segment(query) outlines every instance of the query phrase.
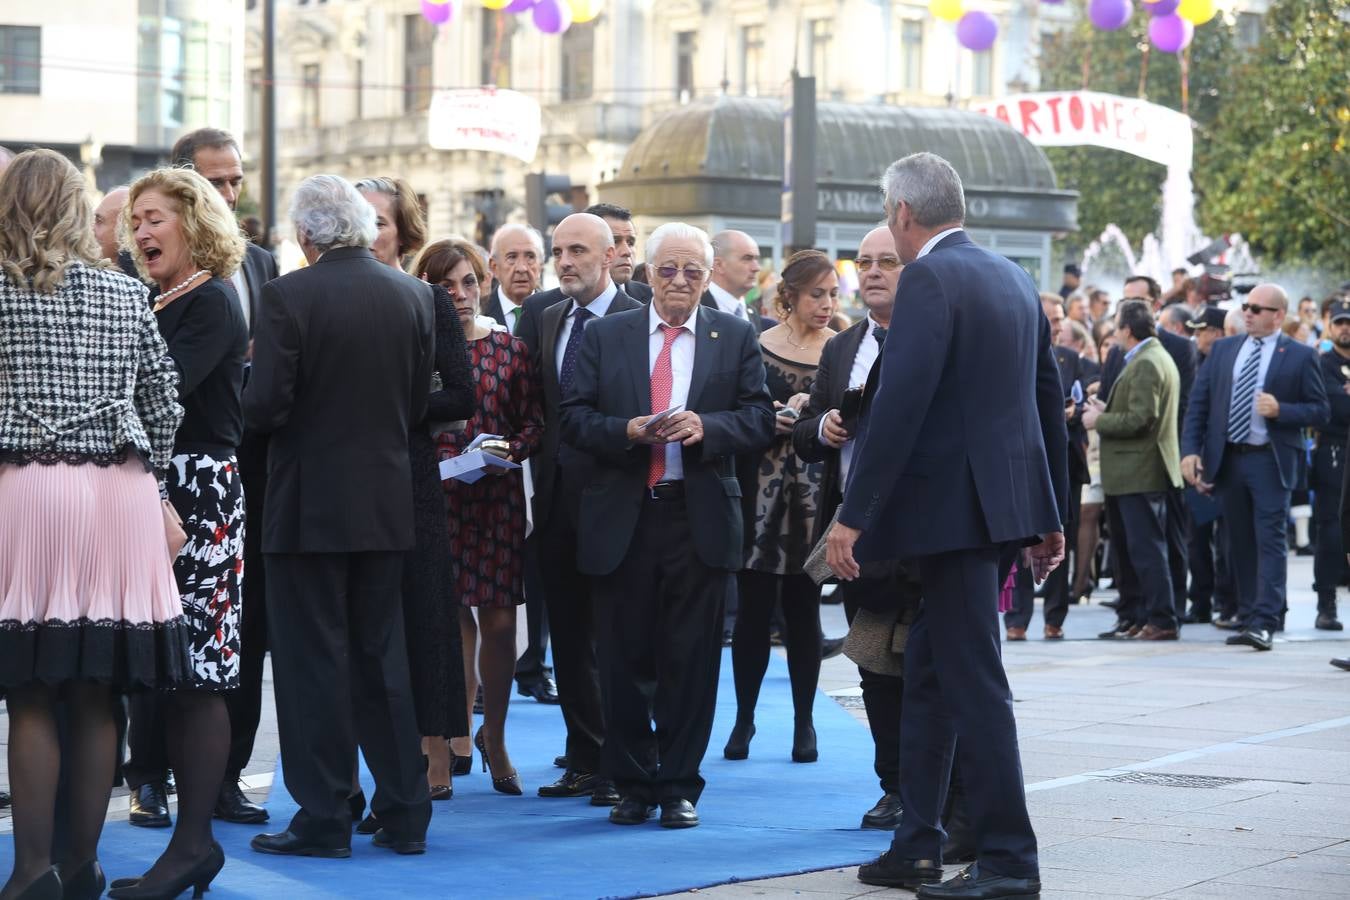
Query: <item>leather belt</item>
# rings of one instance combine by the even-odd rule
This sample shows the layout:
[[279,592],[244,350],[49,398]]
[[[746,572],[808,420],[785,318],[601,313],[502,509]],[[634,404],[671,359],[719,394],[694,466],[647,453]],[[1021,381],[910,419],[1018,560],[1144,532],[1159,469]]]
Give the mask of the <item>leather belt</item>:
[[685,495],[684,485],[683,481],[659,482],[648,490],[650,499],[667,501],[683,499]]
[[1269,449],[1269,444],[1264,444],[1258,445],[1243,443],[1234,443],[1230,442],[1226,444],[1226,451],[1230,453],[1240,454],[1244,454],[1265,451]]

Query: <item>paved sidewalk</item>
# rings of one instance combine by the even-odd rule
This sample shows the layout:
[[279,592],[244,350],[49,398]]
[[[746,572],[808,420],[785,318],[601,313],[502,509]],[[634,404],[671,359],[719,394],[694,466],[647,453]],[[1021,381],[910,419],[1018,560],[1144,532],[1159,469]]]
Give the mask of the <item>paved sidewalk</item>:
[[[1072,607],[1063,642],[1042,642],[1039,612],[1029,630],[1033,640],[1005,647],[1005,659],[1013,683],[1030,808],[1040,842],[1044,897],[1282,898],[1308,900],[1350,897],[1350,674],[1327,665],[1331,656],[1350,656],[1350,633],[1316,632],[1310,559],[1290,558],[1290,628],[1268,654],[1222,644],[1227,634],[1207,626],[1187,626],[1179,643],[1141,644],[1094,640],[1115,618],[1097,603]],[[852,868],[710,888],[683,895],[738,900],[754,897],[798,897],[807,900],[913,895],[862,886]],[[267,714],[247,776],[254,798],[266,799],[278,750],[271,700],[264,701]],[[854,666],[840,656],[823,664],[821,688],[863,719]],[[842,607],[826,605],[823,618],[827,635],[844,633]],[[109,816],[126,816],[126,792],[117,791]],[[6,761],[0,752],[0,787],[7,783]],[[9,832],[8,810],[0,813],[0,833]],[[6,736],[6,717],[0,712],[0,750]],[[830,747],[822,746],[820,765],[830,765]],[[867,783],[875,781],[871,770],[857,773]]]

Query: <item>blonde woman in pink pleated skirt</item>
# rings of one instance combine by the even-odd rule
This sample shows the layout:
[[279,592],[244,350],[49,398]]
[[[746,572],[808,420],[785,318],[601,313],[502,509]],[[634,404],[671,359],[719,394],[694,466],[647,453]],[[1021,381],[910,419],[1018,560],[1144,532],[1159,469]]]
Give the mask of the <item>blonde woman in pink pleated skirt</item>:
[[[16,862],[0,898],[97,898],[105,885],[96,854],[116,761],[112,698],[123,691],[172,687],[191,680],[191,663],[178,587],[174,581],[156,473],[167,468],[182,410],[176,401],[177,374],[150,310],[145,286],[100,262],[84,180],[64,157],[47,149],[20,153],[0,177],[0,689],[9,709],[8,754]],[[57,778],[64,751],[68,778],[69,847],[59,867],[50,867]],[[58,745],[54,711],[59,702],[68,710],[68,741]]]

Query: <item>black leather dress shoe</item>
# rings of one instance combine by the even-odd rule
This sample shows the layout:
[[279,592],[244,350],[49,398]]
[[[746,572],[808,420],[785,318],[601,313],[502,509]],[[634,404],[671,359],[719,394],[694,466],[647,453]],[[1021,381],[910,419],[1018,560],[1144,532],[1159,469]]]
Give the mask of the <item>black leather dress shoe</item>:
[[599,779],[597,775],[592,773],[578,772],[569,770],[554,783],[542,786],[538,790],[538,795],[542,797],[559,797],[570,798],[590,795]]
[[372,813],[363,818],[356,826],[355,830],[357,834],[366,835],[373,835],[380,831],[381,827],[376,816]]
[[0,809],[9,808],[11,804],[11,798],[9,793],[4,791],[0,791]]
[[616,786],[612,780],[600,778],[596,782],[590,798],[590,805],[611,807],[617,805],[621,799]]
[[267,822],[269,818],[268,812],[262,807],[249,801],[242,791],[237,781],[231,780],[223,784],[214,809],[214,817],[228,822],[244,824],[255,824]]
[[566,754],[556,756],[553,761],[553,765],[558,768],[567,769],[568,767],[568,760]]
[[1350,671],[1350,657],[1345,658],[1333,658],[1330,660],[1330,664],[1343,670]]
[[841,637],[839,638],[822,638],[822,644],[821,659],[825,660],[833,658],[843,652],[845,639]]
[[1225,617],[1221,615],[1213,619],[1211,623],[1214,627],[1224,630],[1237,630],[1241,628],[1240,623],[1236,618],[1230,617]]
[[862,818],[861,827],[865,829],[871,829],[892,831],[898,826],[902,811],[902,802],[899,794],[885,793],[881,798]]
[[387,830],[381,828],[375,834],[372,840],[373,846],[389,849],[400,855],[414,855],[426,853],[426,840],[412,840],[402,839],[390,834]]
[[697,826],[699,822],[699,817],[693,805],[687,800],[681,798],[665,800],[661,802],[660,826],[664,828],[688,828]]
[[556,705],[560,703],[555,684],[551,678],[545,676],[536,680],[525,683],[518,683],[517,690],[518,694],[532,698],[541,704]]
[[1270,632],[1263,629],[1246,629],[1230,637],[1225,642],[1229,645],[1242,645],[1249,646],[1259,651],[1268,651],[1272,649],[1273,645]]
[[908,889],[913,890],[923,885],[939,882],[942,876],[942,867],[934,860],[923,859],[919,860],[903,859],[888,849],[876,861],[859,866],[858,879],[867,884]]
[[609,812],[609,822],[621,825],[636,825],[644,823],[650,817],[651,807],[643,801],[633,798],[623,798]]
[[172,824],[168,808],[166,788],[163,782],[149,782],[136,789],[130,796],[129,821],[132,826],[148,828],[169,828]]
[[1315,628],[1319,630],[1336,631],[1342,631],[1344,627],[1334,613],[1319,613],[1316,618],[1315,623]]
[[976,859],[977,852],[973,836],[968,827],[958,829],[946,824],[948,836],[942,847],[942,857],[944,864],[952,864],[972,862]]
[[251,848],[258,852],[277,855],[288,855],[335,859],[351,857],[350,845],[324,844],[308,841],[288,830],[277,833],[266,833],[255,836],[250,843]]
[[1039,898],[1041,884],[1039,878],[1014,878],[996,875],[980,875],[977,865],[971,865],[954,877],[940,884],[930,884],[919,886],[917,896],[926,900],[997,900],[1001,898]]
[[353,822],[357,822],[361,821],[365,813],[366,799],[363,791],[359,789],[356,793],[348,797],[350,817]]

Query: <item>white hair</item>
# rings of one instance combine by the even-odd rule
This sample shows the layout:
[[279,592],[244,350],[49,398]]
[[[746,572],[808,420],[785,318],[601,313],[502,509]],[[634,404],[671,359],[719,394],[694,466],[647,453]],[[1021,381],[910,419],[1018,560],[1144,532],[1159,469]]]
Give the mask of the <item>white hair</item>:
[[494,232],[491,242],[490,257],[496,260],[498,246],[501,239],[510,235],[523,235],[529,238],[540,260],[544,259],[544,244],[542,236],[539,231],[531,226],[519,223],[508,223],[501,226]]
[[905,157],[892,163],[886,170],[881,181],[889,221],[902,201],[908,205],[916,223],[924,228],[963,223],[965,216],[965,205],[963,188],[959,175],[948,161],[932,153],[920,152]]
[[705,266],[711,268],[713,264],[713,247],[706,233],[701,229],[682,222],[670,222],[657,227],[647,239],[645,257],[652,266],[658,264],[660,249],[665,240],[671,238],[698,242],[702,245]]
[[371,247],[377,236],[376,213],[372,205],[346,180],[336,175],[320,174],[305,179],[297,188],[292,199],[290,217],[298,233],[304,236],[320,252],[340,247]]

